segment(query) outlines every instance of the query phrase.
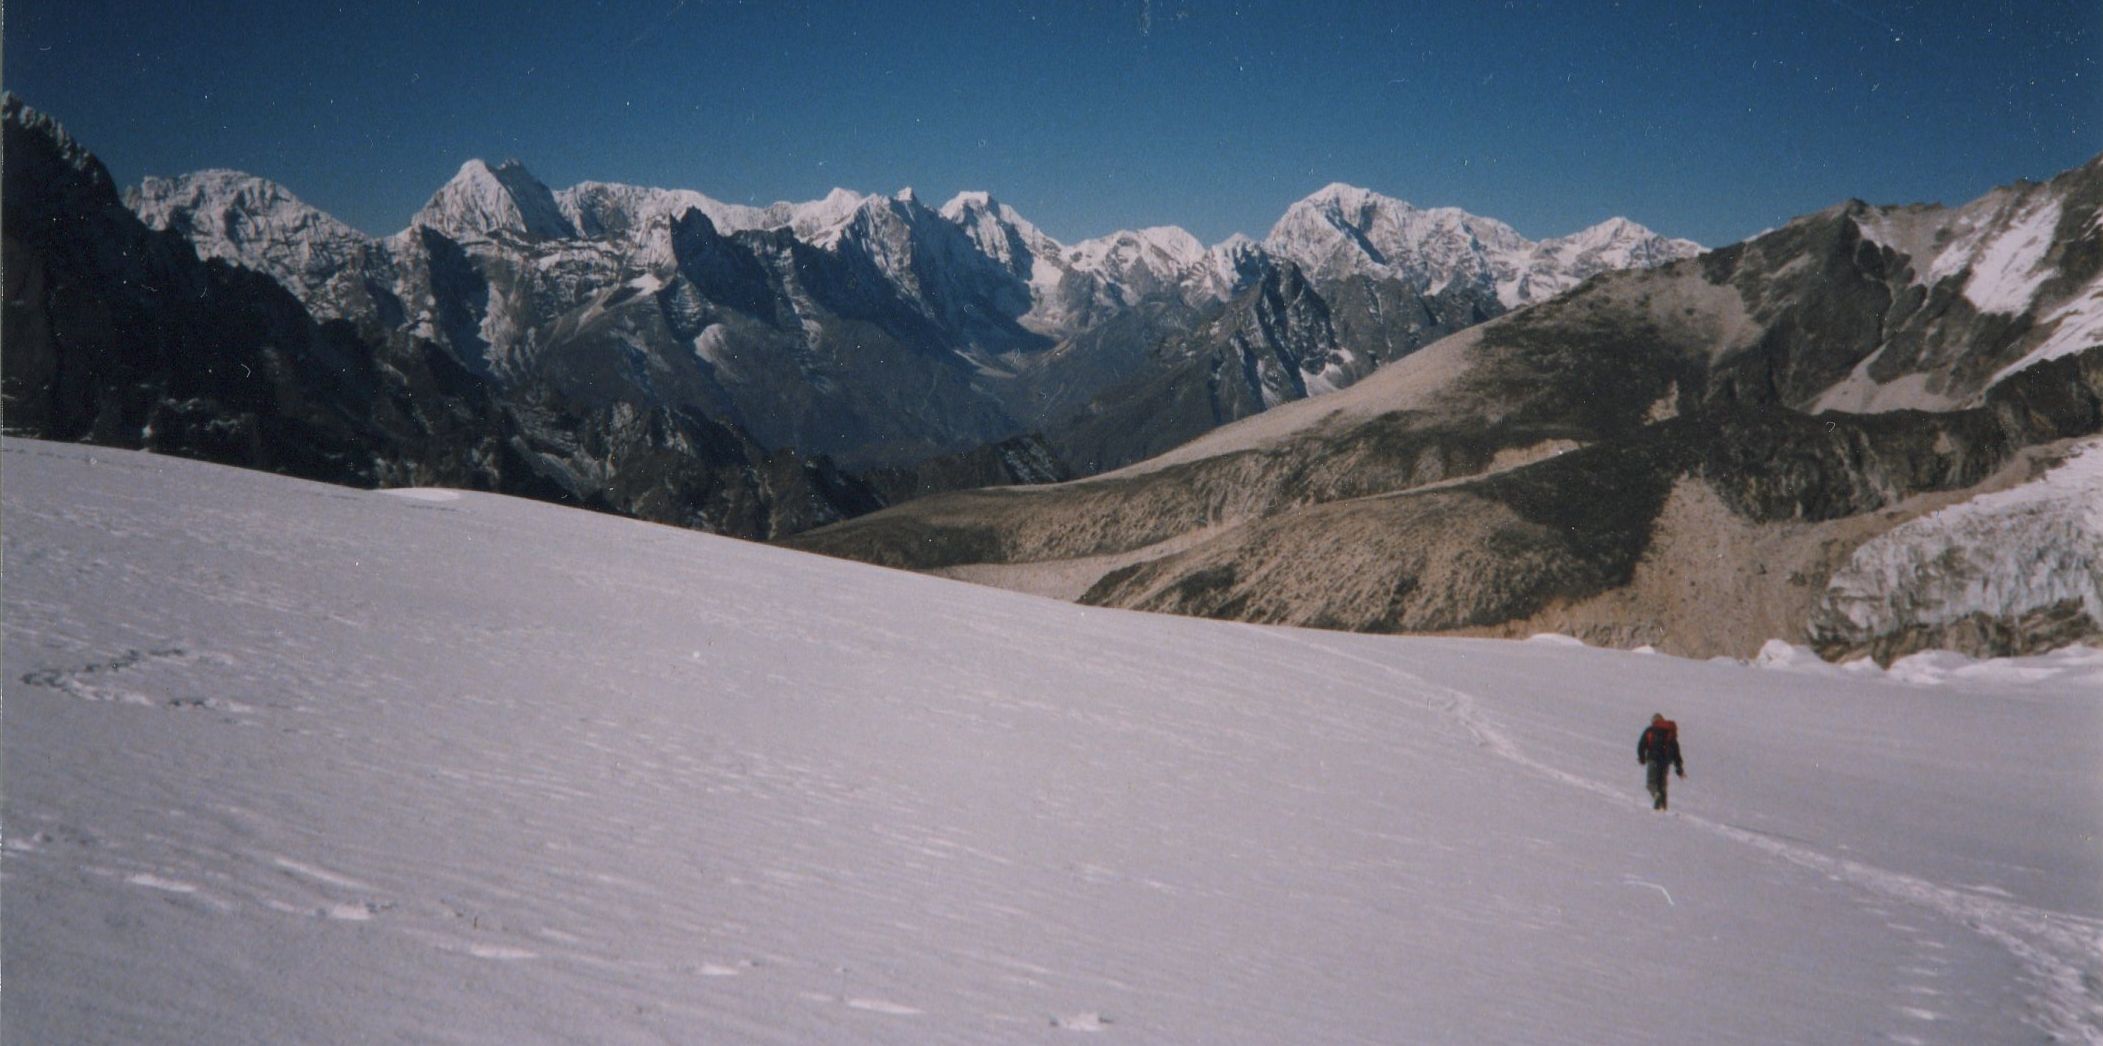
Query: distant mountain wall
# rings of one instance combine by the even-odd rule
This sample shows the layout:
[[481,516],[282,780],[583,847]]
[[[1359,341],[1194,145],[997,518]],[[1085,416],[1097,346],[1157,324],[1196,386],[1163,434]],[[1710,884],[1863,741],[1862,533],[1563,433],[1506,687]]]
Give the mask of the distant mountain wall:
[[[1209,248],[1173,226],[1124,231],[1066,246],[987,193],[970,191],[932,208],[908,190],[887,197],[836,190],[822,200],[758,208],[722,203],[697,192],[591,182],[554,192],[517,164],[466,163],[399,234],[369,238],[301,202],[282,186],[227,170],[145,180],[127,199],[148,225],[186,236],[201,256],[237,263],[276,278],[322,319],[346,319],[367,332],[424,338],[499,387],[535,383],[582,402],[627,402],[694,413],[737,427],[765,449],[825,454],[856,467],[905,468],[1041,431],[1056,455],[1084,473],[1110,469],[1275,404],[1339,389],[1441,334],[1564,291],[1598,272],[1688,257],[1699,248],[1617,219],[1565,238],[1533,243],[1496,221],[1334,185],[1294,205],[1261,244],[1240,236]],[[1301,323],[1311,313],[1329,315],[1319,330]]]

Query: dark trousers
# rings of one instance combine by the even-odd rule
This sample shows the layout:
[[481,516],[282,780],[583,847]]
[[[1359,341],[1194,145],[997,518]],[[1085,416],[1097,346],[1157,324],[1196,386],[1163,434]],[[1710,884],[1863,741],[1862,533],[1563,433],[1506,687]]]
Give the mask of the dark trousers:
[[1667,785],[1670,766],[1664,760],[1654,760],[1647,762],[1647,787],[1654,803],[1654,809],[1663,810],[1667,808]]

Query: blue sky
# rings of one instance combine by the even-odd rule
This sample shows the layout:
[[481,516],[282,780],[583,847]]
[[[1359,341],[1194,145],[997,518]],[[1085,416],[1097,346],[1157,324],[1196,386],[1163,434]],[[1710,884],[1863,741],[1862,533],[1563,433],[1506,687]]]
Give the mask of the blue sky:
[[1504,219],[1534,238],[1567,233],[1615,214],[1716,246],[1842,200],[1959,202],[2021,176],[2040,180],[2103,151],[2103,4],[2092,0],[1918,3],[1887,0],[1367,3],[1105,0],[873,3],[653,0],[631,3],[112,3],[105,0],[15,0],[6,6],[4,85],[60,120],[124,182],[207,167],[247,169],[371,233],[394,232],[467,158],[519,159],[554,188],[589,179],[689,188],[738,203],[817,198],[834,185],[885,193],[910,184],[933,203],[963,189],[987,189],[1066,242],[1126,227],[1177,223],[1211,243],[1237,230],[1260,237],[1291,202],[1334,180]]

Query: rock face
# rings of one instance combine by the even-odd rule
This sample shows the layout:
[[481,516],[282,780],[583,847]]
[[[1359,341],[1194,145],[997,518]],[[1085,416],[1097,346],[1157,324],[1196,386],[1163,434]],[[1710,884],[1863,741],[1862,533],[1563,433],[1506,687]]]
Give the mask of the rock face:
[[49,119],[9,97],[4,111],[6,292],[4,378],[7,423],[12,430],[53,438],[173,451],[313,477],[365,484],[426,482],[504,466],[504,441],[487,428],[488,404],[449,356],[403,339],[368,345],[343,325],[315,325],[299,302],[268,277],[216,261],[202,263],[181,236],[150,231],[125,209],[101,164]]
[[[696,192],[589,182],[555,193],[515,162],[467,162],[398,235],[369,238],[303,205],[282,187],[230,171],[145,181],[129,198],[147,224],[189,237],[200,255],[245,265],[279,280],[322,318],[344,318],[371,335],[401,334],[431,342],[501,390],[540,385],[589,403],[632,402],[705,416],[747,431],[764,449],[824,453],[856,466],[907,467],[1035,431],[1088,472],[1116,466],[1247,413],[1342,386],[1446,332],[1562,290],[1603,268],[1656,263],[1694,250],[1619,221],[1562,241],[1532,244],[1500,224],[1450,209],[1424,212],[1362,190],[1366,233],[1299,219],[1323,194],[1297,205],[1263,244],[1239,236],[1209,248],[1181,229],[1160,226],[1062,245],[986,192],[964,193],[933,209],[908,190],[886,197],[836,190],[822,200],[758,208],[723,203]],[[1216,403],[1157,417],[1150,408],[1164,390],[1217,363],[1223,384],[1203,397]],[[1263,318],[1279,308],[1281,292],[1335,316],[1321,346]],[[1378,242],[1378,256],[1318,251],[1317,234]]]
[[[1846,591],[1880,592],[1848,558],[1880,533],[1983,492],[2021,485],[2073,440],[2103,430],[2103,340],[2085,317],[2103,289],[2103,159],[2041,185],[2015,186],[1961,209],[1894,209],[1848,203],[1744,244],[1650,270],[1604,274],[1567,294],[1437,341],[1327,397],[1283,404],[1119,472],[1040,490],[945,495],[802,536],[800,547],[919,569],[962,569],[981,580],[1027,579],[1057,570],[1094,578],[1082,599],[1107,605],[1358,630],[1514,634],[1556,630],[1598,641],[1688,653],[1752,655],[1770,637],[1883,656],[1916,642],[1961,642],[1986,653],[2083,633],[2067,593],[2001,579],[1997,595],[1957,603],[2000,624],[1849,616]],[[2078,531],[2044,526],[2033,565],[2088,562]],[[1269,309],[1282,344],[1321,344],[1317,312]],[[2024,565],[1979,559],[1995,577]]]
[[[334,287],[369,248],[285,196],[245,179],[218,179],[222,188],[257,202],[258,224],[218,223],[205,241],[149,229],[121,202],[102,165],[51,120],[9,96],[4,105],[6,305],[0,383],[9,431],[46,438],[142,448],[358,486],[438,485],[502,491],[750,537],[777,536],[878,507],[872,489],[822,462],[762,449],[736,430],[679,409],[620,401],[583,403],[537,383],[500,391],[436,343],[403,331],[333,319],[321,323],[271,275],[198,256],[200,241],[238,254],[270,246],[278,277]],[[287,253],[269,230],[290,227],[318,232],[310,246],[341,245],[339,255]]]
[[129,204],[149,226],[176,232],[191,243],[200,257],[248,267],[269,275],[310,305],[320,318],[346,318],[355,313],[353,289],[332,286],[344,278],[356,279],[382,264],[371,238],[308,205],[274,182],[232,171],[211,169],[178,179],[149,178],[128,196]]
[[1442,336],[1479,323],[1503,310],[1494,297],[1479,289],[1450,287],[1428,296],[1395,280],[1345,276],[1325,288],[1310,280],[1299,266],[1269,264],[1251,286],[1190,333],[1166,338],[1138,374],[1101,391],[1081,412],[1050,428],[1048,438],[1085,473],[1100,472],[1159,454],[1219,427],[1287,403],[1335,392]]

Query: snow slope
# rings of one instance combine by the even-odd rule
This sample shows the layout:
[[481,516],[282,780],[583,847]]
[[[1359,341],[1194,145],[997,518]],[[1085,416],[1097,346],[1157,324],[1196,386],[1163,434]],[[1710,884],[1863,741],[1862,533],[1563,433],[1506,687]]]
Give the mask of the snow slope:
[[[1891,673],[1836,669],[1775,651],[1763,667],[1590,650],[1564,642],[1414,640],[1285,630],[1086,608],[518,500],[441,491],[361,492],[114,450],[5,442],[4,952],[5,1039],[13,1041],[1056,1041],[1083,1031],[1132,1042],[2000,1042],[2103,1039],[2103,655],[2080,649],[2017,663],[1911,659]],[[1654,709],[1679,719],[1690,773],[1666,816],[1642,802],[1634,739]]]

